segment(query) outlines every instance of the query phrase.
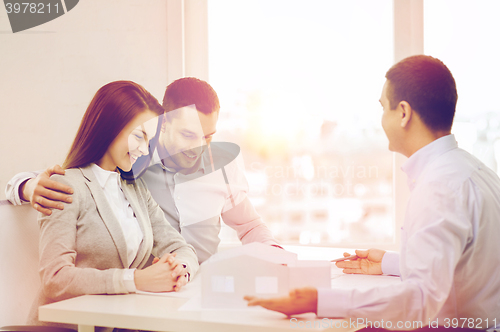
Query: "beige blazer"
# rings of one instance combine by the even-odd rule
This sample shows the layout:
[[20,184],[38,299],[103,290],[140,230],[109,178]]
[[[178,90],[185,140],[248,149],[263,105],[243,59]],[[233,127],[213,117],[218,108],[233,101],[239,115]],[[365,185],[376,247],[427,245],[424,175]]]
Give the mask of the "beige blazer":
[[[120,226],[107,200],[103,191],[90,167],[75,169],[67,169],[65,176],[53,175],[52,179],[74,188],[73,203],[64,205],[64,210],[53,209],[50,217],[39,213],[38,220],[40,228],[40,267],[41,287],[31,311],[28,322],[32,324],[44,324],[38,321],[38,306],[86,294],[122,294],[127,293],[122,277],[127,265],[127,251],[125,239]],[[121,179],[122,189],[135,214],[144,236],[136,257],[130,268],[142,268],[152,254],[158,258],[167,253],[177,252],[177,260],[187,265],[187,269],[192,277],[199,268],[195,249],[185,242],[184,238],[175,230],[165,218],[164,213],[151,196],[143,180],[129,181]]]

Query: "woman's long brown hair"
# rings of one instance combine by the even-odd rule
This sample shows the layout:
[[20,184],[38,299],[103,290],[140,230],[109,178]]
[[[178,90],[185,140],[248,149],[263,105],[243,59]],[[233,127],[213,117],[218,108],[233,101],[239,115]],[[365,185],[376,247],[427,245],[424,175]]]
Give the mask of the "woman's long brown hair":
[[[115,138],[121,131],[135,116],[148,109],[160,115],[159,126],[161,125],[161,116],[164,112],[163,109],[156,99],[139,84],[129,81],[116,81],[107,84],[100,88],[95,95],[89,105],[83,117],[75,138],[63,165],[65,169],[72,168],[83,167],[100,160],[106,152],[109,146]],[[134,173],[141,173],[148,166],[148,162],[143,159],[140,161],[141,169],[134,167]],[[150,152],[155,149],[158,138],[156,135],[154,140],[150,141]]]

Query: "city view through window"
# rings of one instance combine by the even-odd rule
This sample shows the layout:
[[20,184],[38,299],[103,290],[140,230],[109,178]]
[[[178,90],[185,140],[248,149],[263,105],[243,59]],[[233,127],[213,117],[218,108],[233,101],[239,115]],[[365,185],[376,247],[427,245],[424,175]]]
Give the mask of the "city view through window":
[[[250,190],[250,197],[256,208],[279,241],[291,244],[355,246],[395,243],[396,228],[393,213],[393,157],[380,123],[382,110],[378,101],[385,80],[384,74],[394,62],[393,1],[337,1],[321,0],[310,2],[283,0],[263,0],[245,1],[209,0],[209,79],[219,96],[221,103],[220,119],[215,140],[235,142],[241,146]],[[500,171],[500,108],[489,100],[500,88],[500,83],[488,74],[500,71],[500,51],[493,35],[500,30],[500,22],[493,15],[500,11],[500,3],[488,0],[471,6],[469,1],[453,0],[424,1],[424,53],[439,58],[449,67],[455,78],[459,96],[453,131],[460,147],[472,153],[495,171]],[[225,226],[222,232],[223,241],[235,240],[235,234]]]

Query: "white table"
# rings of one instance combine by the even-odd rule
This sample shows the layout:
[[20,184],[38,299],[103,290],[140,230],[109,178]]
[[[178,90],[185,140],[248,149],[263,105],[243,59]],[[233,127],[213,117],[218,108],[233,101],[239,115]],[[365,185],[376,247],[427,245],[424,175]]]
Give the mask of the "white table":
[[[306,330],[321,331],[328,329],[330,325],[340,327],[342,320],[335,320],[319,319],[313,314],[307,314],[296,316],[297,320],[291,321],[282,314],[259,308],[251,308],[247,310],[179,310],[189,299],[181,298],[136,294],[125,295],[87,295],[54,303],[40,307],[39,312],[39,320],[62,323],[77,324],[80,332],[87,332],[94,331],[94,326],[103,326],[156,331],[216,331],[220,332],[271,331],[297,331],[299,322],[303,324],[315,324]],[[336,287],[352,287],[363,288],[372,285],[390,285],[400,283],[399,278],[384,276],[343,275],[339,269],[332,267],[332,284]],[[345,250],[330,248],[326,249],[295,247],[286,247],[291,251],[299,252],[299,258],[306,259],[335,258]],[[345,325],[340,331],[352,331],[357,329]]]
[[[127,295],[88,295],[51,304],[39,308],[40,320],[67,323],[78,324],[80,332],[94,331],[94,326],[104,326],[157,331],[225,331],[229,332],[260,331],[280,331],[297,330],[284,315],[263,309],[249,310],[220,310],[182,311],[178,310],[188,299],[135,294]],[[302,319],[310,321],[316,319],[315,315],[301,315]]]

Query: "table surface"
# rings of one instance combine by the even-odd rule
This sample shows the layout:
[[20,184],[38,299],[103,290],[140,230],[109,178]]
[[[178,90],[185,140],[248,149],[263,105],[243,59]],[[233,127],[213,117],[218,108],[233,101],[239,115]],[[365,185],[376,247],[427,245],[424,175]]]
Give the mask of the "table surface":
[[[335,327],[342,331],[352,331],[358,329],[348,325],[346,321],[342,327],[343,320],[320,319],[313,314],[305,314],[296,316],[292,321],[280,313],[269,311],[262,308],[252,308],[235,310],[219,309],[193,309],[186,306],[182,308],[190,299],[185,297],[173,297],[138,294],[129,294],[125,295],[87,295],[46,305],[39,308],[39,320],[46,321],[79,325],[79,331],[93,331],[95,326],[104,326],[155,331],[252,331],[295,331],[301,326],[314,331],[320,331]],[[345,287],[367,288],[375,286],[392,285],[399,283],[400,279],[396,277],[384,276],[343,275],[341,271],[332,264],[332,285],[336,287]],[[298,253],[300,259],[330,259],[341,257],[345,249],[333,248],[319,248],[286,246],[287,250]]]

